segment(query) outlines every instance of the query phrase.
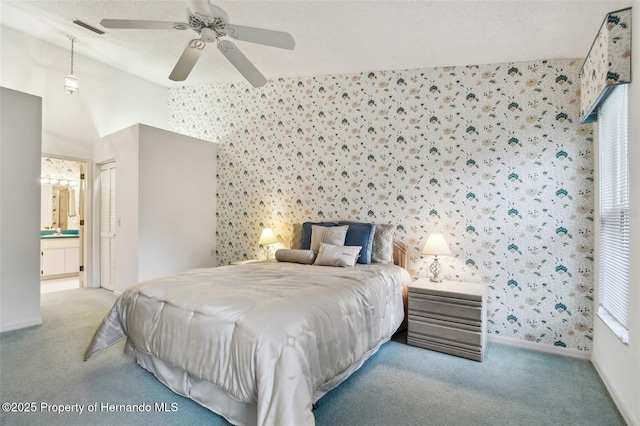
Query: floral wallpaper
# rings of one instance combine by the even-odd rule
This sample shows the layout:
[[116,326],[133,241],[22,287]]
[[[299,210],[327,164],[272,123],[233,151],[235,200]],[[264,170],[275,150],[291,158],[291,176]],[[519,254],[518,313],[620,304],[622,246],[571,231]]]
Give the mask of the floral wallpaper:
[[595,121],[596,117],[595,109],[600,101],[603,91],[609,86],[631,82],[631,8],[607,14],[602,26],[599,31],[584,64],[580,74],[582,87],[581,110],[580,116],[583,122],[590,122]]
[[75,161],[60,159],[45,157],[41,159],[41,177],[63,179],[79,182],[81,171],[81,163]]
[[454,255],[442,258],[445,278],[487,283],[490,288],[488,315],[490,334],[583,351],[591,349],[593,302],[593,190],[591,125],[580,125],[580,60],[553,60],[530,62],[278,79],[257,90],[244,83],[177,88],[169,90],[169,119],[171,130],[220,143],[218,152],[217,229],[219,264],[262,256],[257,243],[262,227],[273,227],[286,246],[291,245],[292,224],[306,221],[341,219],[394,224],[396,236],[409,245],[409,271],[414,277],[427,276],[431,258],[420,254],[429,232],[443,232]]

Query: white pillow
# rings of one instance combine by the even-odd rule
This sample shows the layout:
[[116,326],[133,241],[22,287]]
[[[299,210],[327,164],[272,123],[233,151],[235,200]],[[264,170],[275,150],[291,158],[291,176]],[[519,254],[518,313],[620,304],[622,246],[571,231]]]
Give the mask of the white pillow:
[[324,243],[320,243],[320,247],[314,265],[327,266],[335,266],[344,267],[348,266],[353,267],[358,259],[361,248],[361,246],[347,246],[333,245]]
[[327,227],[325,226],[312,225],[310,249],[315,252],[319,252],[320,244],[323,243],[340,246],[344,245],[348,228],[348,225],[342,226]]

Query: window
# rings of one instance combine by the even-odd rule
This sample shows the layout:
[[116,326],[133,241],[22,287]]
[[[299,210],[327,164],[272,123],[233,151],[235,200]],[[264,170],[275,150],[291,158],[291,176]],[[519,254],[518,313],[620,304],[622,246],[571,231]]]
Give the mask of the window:
[[598,150],[599,166],[599,259],[598,263],[599,273],[599,298],[598,315],[624,344],[628,342],[628,298],[629,276],[629,222],[630,212],[629,207],[628,148],[628,119],[627,84],[614,87],[599,107],[598,112],[599,146]]

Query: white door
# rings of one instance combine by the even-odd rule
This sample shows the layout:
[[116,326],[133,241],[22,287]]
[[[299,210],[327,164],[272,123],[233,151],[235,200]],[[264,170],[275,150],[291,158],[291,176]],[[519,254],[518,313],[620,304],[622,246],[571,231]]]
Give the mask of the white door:
[[101,193],[100,252],[101,265],[100,282],[101,286],[110,290],[114,290],[115,278],[115,252],[116,236],[115,232],[116,226],[116,165],[114,161],[101,165],[100,181]]
[[79,217],[79,230],[80,234],[79,243],[78,266],[81,289],[86,287],[86,276],[87,272],[85,266],[85,246],[87,242],[85,239],[86,238],[85,229],[85,199],[87,192],[86,178],[87,168],[86,163],[80,163],[80,167],[81,173],[80,173],[79,196],[79,205],[77,206]]

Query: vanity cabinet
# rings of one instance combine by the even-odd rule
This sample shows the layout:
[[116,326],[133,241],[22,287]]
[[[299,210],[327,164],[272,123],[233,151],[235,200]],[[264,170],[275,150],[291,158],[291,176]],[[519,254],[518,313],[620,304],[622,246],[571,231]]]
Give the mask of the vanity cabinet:
[[65,275],[71,276],[79,273],[79,238],[51,238],[41,240],[41,278],[45,279],[50,278],[55,278]]

